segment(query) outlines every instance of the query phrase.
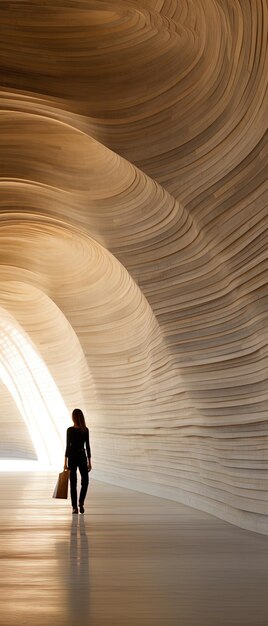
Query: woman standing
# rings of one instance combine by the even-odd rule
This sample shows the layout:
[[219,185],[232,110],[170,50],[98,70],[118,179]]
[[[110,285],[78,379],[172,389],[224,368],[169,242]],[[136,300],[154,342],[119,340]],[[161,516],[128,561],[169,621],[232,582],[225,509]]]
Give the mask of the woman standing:
[[67,430],[67,439],[65,455],[64,469],[70,469],[71,500],[74,514],[78,514],[77,501],[77,469],[78,467],[81,475],[81,488],[79,498],[79,507],[80,513],[84,514],[84,502],[88,487],[88,472],[92,470],[91,463],[91,453],[89,441],[89,431],[86,425],[83,412],[79,409],[74,409],[72,413],[73,426],[69,427]]

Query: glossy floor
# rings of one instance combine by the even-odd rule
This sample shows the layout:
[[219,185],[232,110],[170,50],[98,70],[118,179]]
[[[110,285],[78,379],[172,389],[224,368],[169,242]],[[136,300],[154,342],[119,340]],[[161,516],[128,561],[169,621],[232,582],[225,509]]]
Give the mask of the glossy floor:
[[52,500],[51,495],[55,481],[55,475],[38,474],[0,474],[1,517],[0,521],[1,543],[1,569],[0,622],[2,626],[163,626],[268,626],[268,537],[245,531],[180,504],[91,480],[84,516],[72,516],[69,502]]

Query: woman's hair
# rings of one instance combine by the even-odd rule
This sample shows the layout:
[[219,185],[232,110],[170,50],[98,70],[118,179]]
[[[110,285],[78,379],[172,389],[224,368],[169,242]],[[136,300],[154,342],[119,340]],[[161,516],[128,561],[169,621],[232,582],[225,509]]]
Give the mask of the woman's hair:
[[86,431],[87,427],[85,421],[84,415],[81,409],[77,408],[75,408],[72,413],[72,417],[74,424],[82,430],[82,431]]

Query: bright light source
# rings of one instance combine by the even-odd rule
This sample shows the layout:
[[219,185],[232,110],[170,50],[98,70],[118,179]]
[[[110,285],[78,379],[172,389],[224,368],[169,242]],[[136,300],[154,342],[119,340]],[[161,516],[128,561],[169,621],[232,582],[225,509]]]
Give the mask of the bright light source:
[[26,424],[37,455],[38,461],[4,460],[0,461],[0,471],[4,469],[8,471],[13,467],[42,469],[58,468],[62,466],[65,443],[65,437],[66,429],[69,423],[69,416],[67,408],[47,367],[36,351],[31,341],[27,335],[5,311],[3,317],[0,321],[0,377],[10,392]]
[[27,460],[5,459],[0,461],[0,472],[31,472],[36,471],[40,472],[45,471],[45,472],[49,471],[53,471],[53,472],[62,470],[63,466],[62,458],[60,459],[56,466],[52,465],[42,464],[40,462],[33,460]]

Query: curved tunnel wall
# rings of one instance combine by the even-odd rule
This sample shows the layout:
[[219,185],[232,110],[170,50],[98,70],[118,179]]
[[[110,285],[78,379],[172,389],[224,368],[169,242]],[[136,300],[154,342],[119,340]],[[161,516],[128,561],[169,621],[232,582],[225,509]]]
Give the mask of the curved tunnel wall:
[[[35,1],[13,5],[1,3],[3,81],[1,90],[0,285],[6,308],[16,317],[40,349],[69,408],[78,403],[88,413],[96,476],[186,502],[254,530],[268,533],[267,482],[268,447],[267,380],[267,42],[268,9],[266,0],[193,0],[173,1],[132,0],[121,2],[84,1],[79,4]],[[72,368],[76,379],[70,387],[64,380],[64,368],[70,381]],[[37,318],[30,313],[29,301],[34,301]],[[59,351],[56,337],[66,337]]]

